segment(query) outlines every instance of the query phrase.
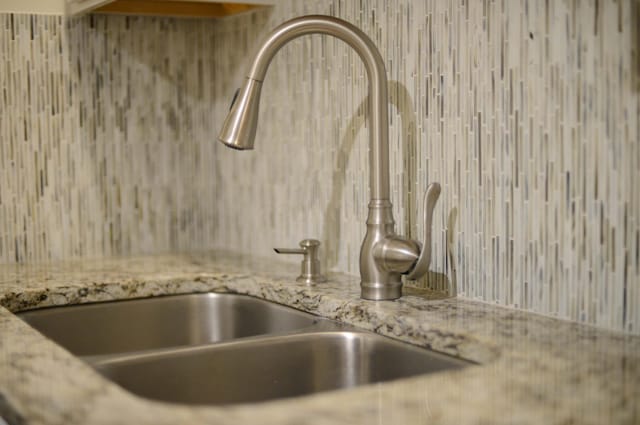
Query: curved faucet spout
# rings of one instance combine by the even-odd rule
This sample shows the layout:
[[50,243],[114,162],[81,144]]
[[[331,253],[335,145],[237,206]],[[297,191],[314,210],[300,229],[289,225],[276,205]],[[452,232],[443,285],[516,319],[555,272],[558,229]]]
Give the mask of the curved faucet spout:
[[359,29],[346,21],[327,16],[311,15],[290,20],[276,28],[267,38],[258,51],[248,74],[226,118],[219,136],[219,140],[230,147],[241,150],[253,148],[257,123],[261,86],[271,61],[280,48],[293,39],[304,35],[315,34],[331,35],[344,41],[356,51],[364,63],[369,80],[370,132],[370,194],[372,200],[384,201],[389,200],[388,117],[387,84],[386,73],[382,57],[371,39]]
[[[394,223],[390,199],[389,176],[388,112],[386,72],[382,58],[374,43],[360,30],[346,21],[326,16],[305,16],[288,21],[274,30],[259,49],[244,83],[235,98],[219,136],[219,140],[230,147],[243,150],[253,148],[256,130],[261,86],[271,60],[281,47],[294,38],[309,34],[324,34],[334,36],[344,41],[356,51],[364,63],[369,82],[368,90],[370,127],[369,131],[370,197],[366,234],[361,246],[360,257],[361,291],[362,298],[374,300],[387,300],[399,298],[402,293],[401,275],[410,273],[410,278],[418,278],[428,270],[430,249],[426,251],[418,242],[394,235]],[[432,210],[439,193],[439,187],[433,189],[425,208]],[[430,228],[431,211],[425,213]]]

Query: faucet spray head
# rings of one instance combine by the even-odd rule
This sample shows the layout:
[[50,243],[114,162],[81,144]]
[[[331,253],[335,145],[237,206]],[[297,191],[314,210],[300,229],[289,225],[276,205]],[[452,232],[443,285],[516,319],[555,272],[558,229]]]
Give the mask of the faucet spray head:
[[262,82],[247,77],[243,85],[236,94],[218,137],[219,141],[229,147],[239,150],[248,150],[253,149],[257,125],[260,97],[260,93]]

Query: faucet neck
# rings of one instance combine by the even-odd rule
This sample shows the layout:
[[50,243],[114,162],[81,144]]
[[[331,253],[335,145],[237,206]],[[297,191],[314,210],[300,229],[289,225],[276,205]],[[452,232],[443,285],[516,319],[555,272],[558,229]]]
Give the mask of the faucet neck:
[[369,37],[356,27],[344,21],[332,17],[317,15],[312,15],[291,20],[276,28],[268,37],[261,47],[256,55],[247,77],[252,80],[262,82],[272,59],[279,49],[294,38],[310,34],[324,34],[333,36],[345,42],[355,50],[363,61],[368,77],[368,89],[370,128],[369,133],[370,147],[369,151],[370,197],[371,201],[386,201],[390,199],[389,178],[388,108],[386,71],[383,60],[378,50]]

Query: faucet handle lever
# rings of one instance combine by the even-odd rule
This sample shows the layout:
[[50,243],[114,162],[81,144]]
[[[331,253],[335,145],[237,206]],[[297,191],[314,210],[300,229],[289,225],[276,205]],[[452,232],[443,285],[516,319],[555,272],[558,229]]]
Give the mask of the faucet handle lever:
[[433,211],[437,201],[441,192],[441,187],[439,183],[435,182],[430,184],[429,185],[425,193],[423,204],[423,209],[424,229],[425,233],[419,257],[410,273],[406,277],[413,280],[418,279],[428,272],[431,258],[432,236],[432,227]]
[[304,255],[301,265],[301,273],[296,280],[297,282],[301,282],[309,284],[326,282],[327,279],[320,273],[320,263],[318,259],[318,251],[320,244],[319,240],[311,239],[304,239],[299,244],[301,248],[274,248],[274,251],[279,254],[299,254]]

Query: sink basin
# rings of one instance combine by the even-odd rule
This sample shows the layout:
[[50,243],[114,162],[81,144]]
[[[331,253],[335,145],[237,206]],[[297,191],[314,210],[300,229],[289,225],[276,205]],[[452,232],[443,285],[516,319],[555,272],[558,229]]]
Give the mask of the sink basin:
[[143,299],[51,308],[25,312],[17,315],[43,334],[75,354],[81,356],[103,355],[171,347],[199,345],[259,335],[289,332],[309,327],[323,320],[312,315],[273,303],[241,295],[205,293]]
[[93,364],[99,372],[124,388],[143,397],[173,403],[219,405],[258,402],[281,398],[286,398],[392,380],[466,366],[467,362],[385,338],[368,332],[350,331],[293,334],[205,346],[136,354],[111,358]]
[[19,313],[20,317],[45,335],[86,361],[106,377],[133,393],[146,398],[168,402],[198,405],[225,405],[268,401],[392,380],[466,366],[468,362],[396,341],[346,325],[266,301],[241,295],[205,293],[51,308]]

